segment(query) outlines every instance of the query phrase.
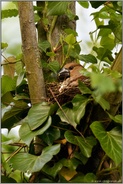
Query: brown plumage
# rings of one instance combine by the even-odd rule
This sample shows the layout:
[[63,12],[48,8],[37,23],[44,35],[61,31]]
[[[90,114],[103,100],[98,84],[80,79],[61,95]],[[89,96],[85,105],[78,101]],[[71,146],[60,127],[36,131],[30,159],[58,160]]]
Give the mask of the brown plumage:
[[60,79],[64,82],[61,83],[61,86],[59,90],[60,93],[64,91],[65,89],[74,87],[78,86],[78,80],[84,81],[89,78],[86,78],[88,77],[83,76],[81,72],[84,67],[81,65],[77,63],[73,62],[71,63],[67,63],[62,69],[59,73],[58,75],[59,79]]

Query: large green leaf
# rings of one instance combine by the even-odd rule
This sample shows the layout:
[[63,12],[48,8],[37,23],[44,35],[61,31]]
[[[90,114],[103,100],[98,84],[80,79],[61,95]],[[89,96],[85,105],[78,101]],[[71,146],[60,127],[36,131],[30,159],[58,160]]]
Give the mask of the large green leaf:
[[16,86],[17,76],[12,79],[12,78],[6,75],[3,75],[2,78],[2,87],[1,85],[2,90],[2,94],[3,96],[6,92],[15,90]]
[[102,37],[100,43],[102,47],[103,45],[103,47],[108,49],[111,50],[113,49],[115,45],[115,41],[114,37],[111,36],[113,35],[109,35],[109,36]]
[[72,109],[69,108],[65,106],[63,106],[61,111],[61,109],[58,109],[57,113],[59,116],[62,122],[65,122],[71,125],[72,125],[75,129],[77,125],[75,121],[75,117]]
[[86,62],[87,63],[97,63],[97,61],[96,57],[91,54],[86,55],[82,54],[81,56],[80,54],[78,59]]
[[28,153],[19,153],[14,156],[10,159],[9,163],[13,165],[11,166],[15,169],[19,170],[23,172],[27,171],[32,172],[37,172],[41,170],[46,163],[50,161],[53,157],[55,155],[60,151],[60,144],[55,144],[57,145],[49,146],[47,147],[42,150],[42,154],[39,156],[32,155]]
[[79,124],[82,117],[84,116],[87,103],[91,100],[90,99],[86,97],[79,94],[77,94],[72,101],[73,105],[73,112],[74,118],[76,123]]
[[50,107],[47,103],[43,102],[43,103],[33,105],[31,109],[29,110],[28,115],[28,119],[29,125],[31,129],[32,130],[33,130],[37,128],[43,124],[45,122],[49,115]]
[[86,157],[89,158],[91,155],[92,149],[95,144],[96,146],[96,139],[93,137],[92,136],[90,137],[85,138],[80,136],[75,136],[71,133],[72,132],[68,130],[68,131],[65,132],[65,137],[67,141],[73,144],[78,145],[80,149],[82,154]]
[[68,6],[68,2],[64,2],[58,1],[60,2],[48,2],[48,8],[47,6],[48,10],[47,14],[48,16],[51,15],[61,15],[66,13]]
[[113,79],[109,76],[105,75],[107,74],[102,73],[98,73],[92,72],[90,76],[91,78],[91,85],[93,88],[98,90],[99,94],[103,94],[109,92],[114,92],[115,90],[115,85]]
[[90,127],[95,136],[99,141],[102,147],[105,152],[117,165],[121,163],[122,159],[122,135],[120,130],[116,127],[114,128],[110,131],[105,131],[104,127],[103,127],[102,123],[96,121],[94,122],[90,125]]
[[29,145],[32,140],[36,135],[40,135],[42,134],[50,127],[51,123],[51,117],[49,116],[48,120],[42,125],[44,126],[39,129],[34,131],[33,131],[30,129],[28,121],[28,117],[24,118],[26,119],[24,120],[22,125],[19,130],[19,134],[21,139],[28,145]]
[[62,106],[62,110],[60,109],[58,109],[57,113],[61,119],[63,123],[64,122],[65,122],[71,125],[75,128],[76,128],[77,124],[79,124],[82,117],[84,116],[87,103],[91,100],[90,99],[85,97],[86,96],[83,96],[79,94],[78,94],[73,98],[72,102],[73,106],[73,108],[66,107],[68,106],[66,105]]
[[49,62],[47,65],[48,68],[55,73],[58,73],[59,69],[60,71],[60,66],[58,61],[52,61],[54,62]]

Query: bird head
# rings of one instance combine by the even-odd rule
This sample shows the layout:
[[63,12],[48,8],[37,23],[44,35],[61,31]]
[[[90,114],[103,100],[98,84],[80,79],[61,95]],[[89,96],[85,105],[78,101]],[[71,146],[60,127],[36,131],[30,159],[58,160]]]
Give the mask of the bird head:
[[83,66],[77,63],[73,62],[69,63],[68,63],[65,65],[64,66],[59,72],[58,75],[59,80],[62,81],[67,79],[68,78],[73,77],[77,77],[78,76],[79,78],[80,74],[81,76],[80,71],[83,67]]

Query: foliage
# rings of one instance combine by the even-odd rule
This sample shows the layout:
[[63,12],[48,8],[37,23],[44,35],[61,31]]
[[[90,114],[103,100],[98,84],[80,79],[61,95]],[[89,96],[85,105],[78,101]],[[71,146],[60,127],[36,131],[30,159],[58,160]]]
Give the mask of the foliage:
[[[92,52],[86,55],[80,53],[81,49],[79,44],[76,40],[77,32],[71,29],[64,29],[65,34],[61,34],[59,41],[63,56],[62,65],[68,60],[69,56],[78,62],[81,60],[85,62],[85,66],[89,65],[86,70],[81,71],[84,75],[90,78],[91,84],[90,88],[83,83],[79,81],[80,94],[76,94],[72,100],[62,105],[55,103],[44,102],[39,104],[31,105],[25,69],[23,62],[23,55],[18,53],[14,66],[14,76],[12,77],[7,73],[2,75],[2,128],[7,128],[11,133],[12,127],[20,126],[19,133],[19,141],[9,135],[2,135],[2,182],[12,183],[17,182],[22,183],[32,181],[30,175],[36,172],[40,174],[34,174],[34,181],[40,183],[55,182],[68,182],[72,183],[85,182],[112,181],[111,177],[112,171],[118,173],[118,183],[121,179],[122,145],[121,132],[122,120],[120,108],[117,114],[113,115],[108,112],[110,108],[110,103],[105,98],[105,94],[110,93],[122,93],[121,75],[119,72],[111,71],[110,67],[114,59],[113,50],[122,42],[121,38],[122,6],[120,2],[103,2],[105,1],[95,2],[90,2],[78,2],[82,7],[87,8],[91,6],[96,9],[101,6],[100,10],[91,14],[97,27],[90,35],[93,45]],[[52,49],[51,39],[51,35],[48,35],[46,40],[39,42],[39,49],[48,57],[47,61],[42,60],[43,69],[49,72],[46,73],[45,82],[50,82],[58,80],[55,77],[61,66],[59,62],[53,58],[57,53],[58,47]],[[70,2],[45,2],[45,6],[43,19],[45,30],[49,24],[48,16],[52,16],[53,20],[50,24],[51,27],[54,26],[54,17],[66,14],[70,20],[76,20],[76,15],[73,15],[69,7]],[[94,117],[93,112],[96,107],[100,108],[106,113],[109,123],[106,127],[107,120],[99,120]],[[17,16],[17,10],[7,10],[2,12],[2,18]],[[42,7],[34,6],[34,12],[37,17],[36,21],[40,19],[39,14],[43,10]],[[41,152],[37,154],[34,152],[37,145],[41,147]],[[7,64],[9,69],[12,63],[7,60],[2,65]],[[36,135],[41,140],[36,143],[33,141]],[[8,46],[7,43],[2,43],[2,50]],[[46,34],[51,34],[52,29],[49,30]],[[105,168],[105,162],[109,166]]]

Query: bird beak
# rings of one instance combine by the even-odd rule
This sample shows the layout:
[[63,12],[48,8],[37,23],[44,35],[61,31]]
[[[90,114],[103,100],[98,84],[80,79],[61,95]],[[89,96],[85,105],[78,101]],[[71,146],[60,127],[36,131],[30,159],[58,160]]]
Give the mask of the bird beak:
[[65,80],[65,79],[70,77],[70,71],[68,69],[64,68],[63,68],[59,71],[58,76],[59,80],[61,81]]

